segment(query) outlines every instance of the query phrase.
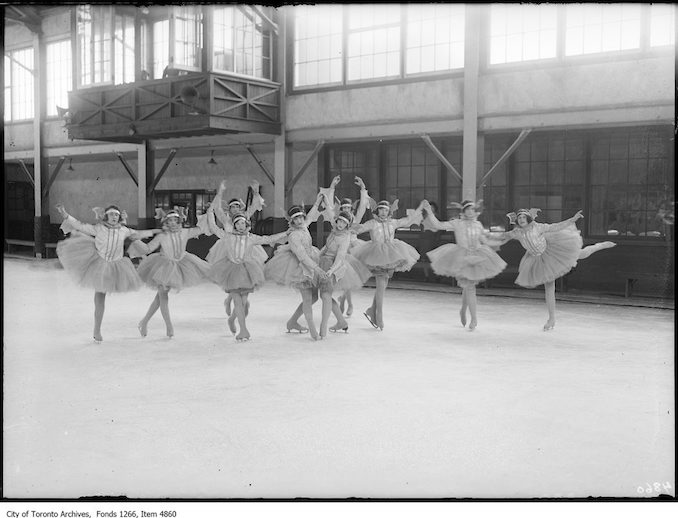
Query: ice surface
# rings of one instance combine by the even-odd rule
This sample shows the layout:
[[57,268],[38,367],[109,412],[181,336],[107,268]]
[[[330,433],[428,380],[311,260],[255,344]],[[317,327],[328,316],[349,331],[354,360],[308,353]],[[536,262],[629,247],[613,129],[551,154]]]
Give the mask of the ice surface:
[[[541,300],[481,296],[478,300],[479,327],[471,333],[458,322],[460,295],[392,289],[386,292],[384,332],[373,329],[362,315],[374,292],[368,287],[353,295],[355,310],[348,334],[332,334],[323,342],[313,342],[308,335],[285,334],[285,322],[301,298],[295,291],[269,284],[252,296],[248,324],[253,340],[238,344],[227,330],[221,290],[211,283],[169,295],[176,338],[167,341],[159,311],[150,322],[148,338],[140,338],[136,327],[155,294],[150,290],[107,296],[102,345],[92,343],[93,292],[76,287],[55,260],[31,261],[4,259],[4,436],[3,491],[6,498],[70,498],[99,495],[139,498],[418,498],[627,497],[648,496],[646,484],[671,484],[663,493],[674,495],[674,311],[668,310],[558,302],[556,329],[545,334],[541,329],[548,315]],[[318,323],[320,303],[313,307]]]

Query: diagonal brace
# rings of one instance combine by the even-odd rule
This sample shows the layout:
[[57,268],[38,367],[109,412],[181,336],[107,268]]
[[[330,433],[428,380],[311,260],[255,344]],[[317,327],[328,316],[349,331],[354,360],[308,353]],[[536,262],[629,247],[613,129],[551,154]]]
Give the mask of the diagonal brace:
[[47,196],[52,185],[56,179],[57,176],[66,159],[66,156],[61,156],[57,164],[56,165],[54,170],[47,183],[43,189],[42,196],[43,198]]
[[519,135],[513,143],[481,179],[478,185],[484,185],[486,181],[496,169],[502,165],[511,155],[524,140],[525,140],[532,130],[530,129],[523,129]]
[[166,171],[177,152],[177,148],[172,148],[165,162],[151,184],[148,189],[148,194],[152,193],[162,177]]
[[303,174],[310,164],[316,157],[320,150],[323,146],[325,142],[324,140],[317,141],[317,143],[313,151],[306,161],[291,181],[286,187],[285,191],[287,193],[291,192],[292,188]]
[[24,161],[19,159],[19,163],[23,172],[24,172],[32,186],[35,187],[35,184],[33,176],[30,173]]
[[274,186],[275,182],[273,177],[265,166],[262,161],[255,152],[250,145],[246,145],[246,148],[251,155]]
[[132,169],[124,157],[121,153],[116,153],[117,156],[120,161],[127,172],[134,182],[137,187],[138,187],[138,180]]
[[438,158],[452,175],[459,179],[460,182],[463,182],[462,176],[447,159],[434,144],[431,139],[428,135],[424,134],[420,136],[431,150]]

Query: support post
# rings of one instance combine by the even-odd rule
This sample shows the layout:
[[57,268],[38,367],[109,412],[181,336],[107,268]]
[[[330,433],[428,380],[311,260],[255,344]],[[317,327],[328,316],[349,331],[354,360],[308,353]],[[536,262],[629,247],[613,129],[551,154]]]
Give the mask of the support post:
[[464,70],[463,103],[464,112],[463,125],[463,174],[462,193],[463,199],[469,199],[474,200],[476,195],[477,161],[478,106],[479,61],[480,55],[479,49],[480,45],[480,17],[482,6],[466,5]]
[[50,176],[47,183],[43,189],[42,194],[43,198],[48,196],[50,189],[61,169],[65,161],[66,157],[62,155],[56,165],[54,170]]
[[263,163],[263,162],[255,152],[250,145],[246,145],[247,150],[258,164],[264,173],[271,182],[273,184],[275,184],[275,180],[271,174]]
[[482,186],[495,170],[503,164],[528,136],[532,130],[530,129],[524,129],[515,140],[504,153],[490,169],[481,179],[478,186]]
[[124,157],[121,153],[116,153],[116,155],[122,164],[126,171],[132,179],[134,181],[135,185],[139,186],[139,182],[137,178],[132,169]]
[[177,148],[172,148],[166,160],[160,170],[155,177],[152,182],[148,189],[149,195],[153,192],[172,161],[177,152]]

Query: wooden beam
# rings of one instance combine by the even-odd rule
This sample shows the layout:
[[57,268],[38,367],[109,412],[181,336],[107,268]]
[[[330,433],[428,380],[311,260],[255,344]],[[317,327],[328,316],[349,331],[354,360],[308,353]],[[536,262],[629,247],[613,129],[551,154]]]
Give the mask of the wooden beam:
[[249,144],[245,147],[258,164],[262,170],[271,182],[271,183],[275,185],[275,182],[273,177],[266,167],[265,166],[262,161],[255,152]]
[[270,19],[257,5],[253,5],[249,7],[251,7],[254,11],[264,22],[267,27],[274,32],[277,37],[278,34],[278,28],[277,24]]
[[19,160],[20,167],[27,177],[32,186],[35,187],[35,183],[33,177],[30,173],[24,161],[25,160]]
[[48,195],[50,189],[62,167],[67,157],[62,156],[56,165],[54,170],[49,178],[47,183],[43,189],[42,196],[45,197]]
[[503,164],[511,155],[524,140],[525,140],[532,130],[530,129],[524,129],[515,140],[504,153],[490,169],[481,179],[478,185],[482,186],[495,170]]
[[437,148],[429,136],[424,134],[420,136],[431,150],[445,166],[450,174],[456,177],[461,182],[463,181],[463,177]]
[[177,152],[177,149],[173,148],[170,152],[165,162],[149,187],[146,194],[150,195],[155,189],[155,188],[166,171]]
[[320,150],[323,146],[325,142],[321,140],[317,142],[317,143],[313,151],[306,161],[291,181],[286,187],[286,193],[289,193],[311,163],[316,157]]
[[139,186],[139,183],[137,178],[133,171],[127,162],[124,156],[120,153],[116,153],[116,155],[129,175],[132,179],[137,187]]

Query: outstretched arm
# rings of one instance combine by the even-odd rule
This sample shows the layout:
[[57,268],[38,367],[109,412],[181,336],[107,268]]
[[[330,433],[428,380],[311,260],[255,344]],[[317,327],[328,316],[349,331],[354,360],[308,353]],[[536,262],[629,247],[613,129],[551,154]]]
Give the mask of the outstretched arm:
[[369,195],[365,185],[363,181],[360,177],[355,177],[355,184],[360,187],[360,200],[358,208],[356,212],[354,221],[355,221],[357,225],[361,223],[369,203]]
[[424,205],[424,201],[422,201],[414,212],[407,216],[406,217],[393,220],[396,226],[396,228],[409,227],[413,224],[420,223],[421,219],[422,211]]
[[320,214],[319,211],[319,204],[323,201],[324,197],[322,193],[319,193],[314,204],[306,216],[305,220],[305,224],[308,228],[309,225],[317,220]]
[[96,236],[96,231],[95,226],[91,224],[83,223],[68,214],[62,204],[58,204],[56,207],[59,213],[64,219],[60,227],[65,234],[69,234],[73,229],[91,236]]
[[[218,191],[209,208],[213,208],[215,218],[224,228],[228,228],[228,217],[224,212],[222,206],[223,195],[225,191],[226,187],[226,182],[224,179],[220,184]],[[211,228],[209,229],[216,234]]]
[[564,229],[571,225],[575,225],[576,221],[584,217],[580,209],[574,216],[561,222],[556,223],[548,225],[544,228],[546,232],[556,232]]
[[453,222],[440,222],[434,214],[432,209],[428,200],[424,200],[421,205],[424,210],[425,208],[427,213],[426,220],[430,226],[438,230],[453,230]]
[[217,225],[215,217],[215,208],[214,210],[215,205],[214,200],[210,206],[209,206],[206,217],[207,219],[207,224],[210,231],[212,233],[221,239],[225,236],[225,231]]

